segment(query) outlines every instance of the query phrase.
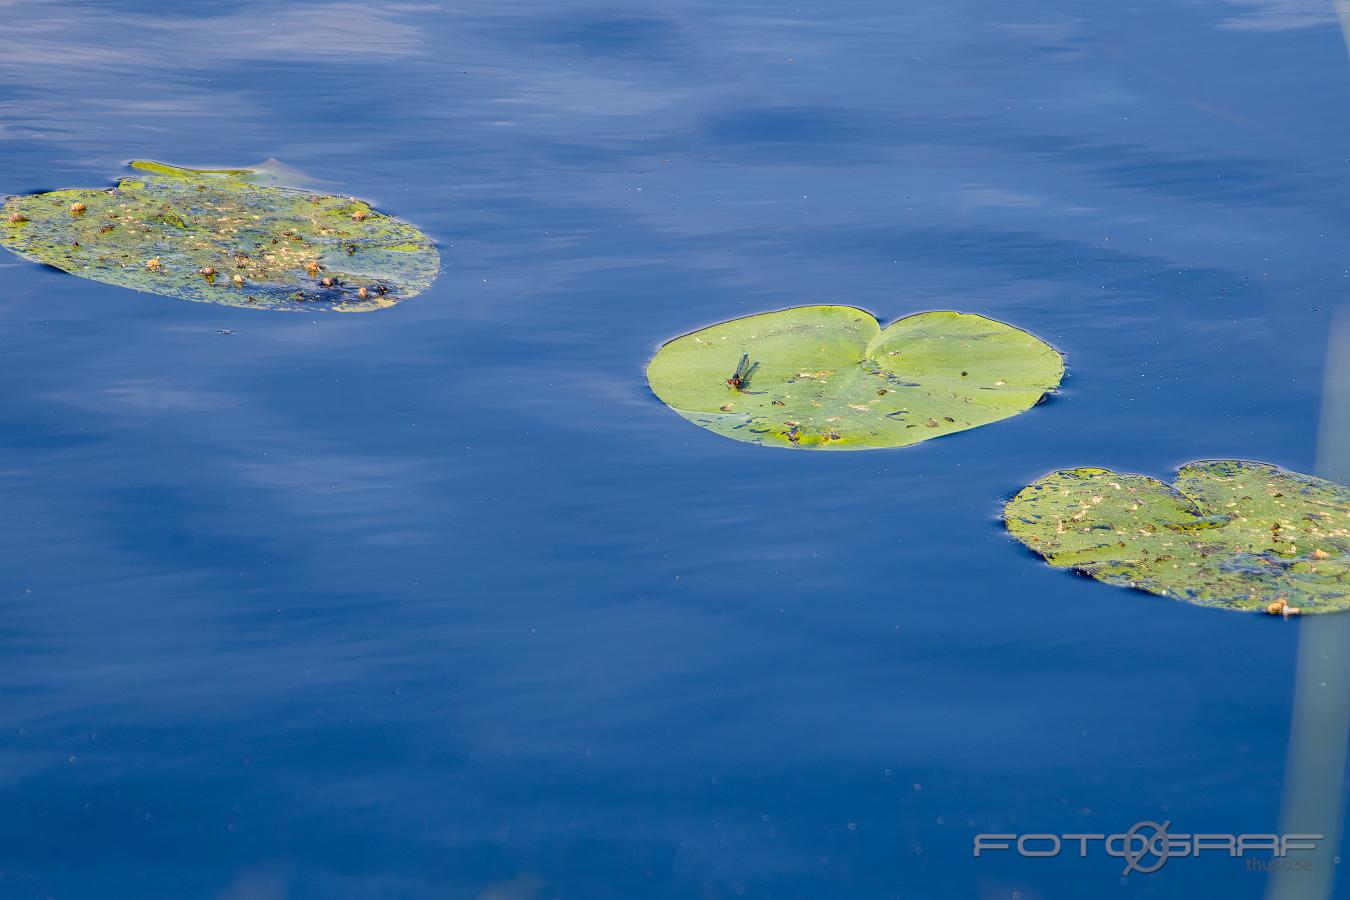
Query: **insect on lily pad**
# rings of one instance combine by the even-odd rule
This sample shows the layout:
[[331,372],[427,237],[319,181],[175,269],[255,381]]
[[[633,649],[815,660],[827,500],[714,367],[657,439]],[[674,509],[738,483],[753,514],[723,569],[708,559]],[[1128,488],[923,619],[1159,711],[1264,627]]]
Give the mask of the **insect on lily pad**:
[[1065,368],[1060,352],[1029,333],[979,315],[947,311],[914,314],[882,329],[872,314],[854,307],[826,305],[794,308],[736,319],[697,331],[666,343],[651,361],[646,372],[653,392],[685,419],[726,437],[767,446],[837,450],[861,450],[904,446],[1008,418],[1029,409],[1060,385]]
[[1077,570],[1103,582],[1125,586],[1202,605],[1283,615],[1337,612],[1350,608],[1350,487],[1263,463],[1234,460],[1203,460],[1181,467],[1173,486],[1140,474],[1120,474],[1095,467],[1053,472],[1020,491],[1005,507],[1005,522],[1012,535],[1055,566]]
[[269,169],[196,170],[137,160],[129,165],[137,172],[111,189],[72,189],[7,198],[0,210],[0,243],[20,256],[93,280],[172,297],[244,307],[289,310],[357,312],[386,308],[428,289],[439,272],[439,255],[433,241],[412,225],[371,209],[367,203],[351,198],[278,186],[276,172]]

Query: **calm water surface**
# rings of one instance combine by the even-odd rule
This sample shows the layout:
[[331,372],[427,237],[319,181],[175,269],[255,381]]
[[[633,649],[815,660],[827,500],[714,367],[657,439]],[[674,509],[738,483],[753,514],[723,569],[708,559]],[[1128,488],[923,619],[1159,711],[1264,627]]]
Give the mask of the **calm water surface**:
[[[3,256],[0,267],[0,897],[242,900],[525,898],[1259,898],[1266,882],[1230,858],[1174,860],[1160,873],[1121,880],[1119,859],[970,857],[977,831],[1109,832],[1168,818],[1182,832],[1276,830],[1300,624],[1219,613],[1099,585],[1040,565],[997,527],[1002,500],[1051,468],[1094,464],[1164,476],[1194,457],[1239,456],[1312,471],[1329,319],[1350,286],[1350,68],[1330,3],[1284,0],[844,2],[299,2],[0,0],[0,194],[110,183],[130,158],[238,166],[271,157],[416,223],[441,242],[446,269],[431,291],[386,312],[356,316],[257,313],[131,293]],[[642,367],[663,339],[740,314],[824,301],[860,305],[888,321],[921,309],[958,308],[1018,323],[1064,350],[1071,376],[1055,401],[1008,422],[900,451],[820,455],[737,444],[689,425],[650,396]]]

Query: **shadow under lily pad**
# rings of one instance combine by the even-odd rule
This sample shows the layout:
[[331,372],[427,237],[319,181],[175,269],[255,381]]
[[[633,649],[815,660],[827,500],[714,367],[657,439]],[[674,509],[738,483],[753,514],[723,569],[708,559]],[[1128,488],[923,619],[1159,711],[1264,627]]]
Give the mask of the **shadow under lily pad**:
[[1005,522],[1011,534],[1055,566],[1077,570],[1098,580],[1212,607],[1288,614],[1337,612],[1350,608],[1350,487],[1263,463],[1234,460],[1204,460],[1182,466],[1173,486],[1143,475],[1117,473],[1096,467],[1052,472],[1021,491],[1005,506]]
[[1023,330],[977,315],[946,311],[918,313],[893,323],[883,331],[872,314],[854,307],[825,305],[794,308],[731,320],[672,340],[661,348],[649,364],[646,375],[655,394],[684,418],[728,438],[771,446],[837,450],[855,450],[900,447],[994,422],[1026,411],[1059,386],[1064,372],[1063,358],[1054,348]]
[[138,171],[111,189],[68,189],[6,199],[0,211],[0,243],[17,254],[91,280],[184,299],[244,307],[289,310],[359,312],[385,308],[428,289],[439,271],[439,255],[434,242],[414,226],[376,211],[360,200],[278,186],[267,170],[194,170],[137,160],[130,165]]

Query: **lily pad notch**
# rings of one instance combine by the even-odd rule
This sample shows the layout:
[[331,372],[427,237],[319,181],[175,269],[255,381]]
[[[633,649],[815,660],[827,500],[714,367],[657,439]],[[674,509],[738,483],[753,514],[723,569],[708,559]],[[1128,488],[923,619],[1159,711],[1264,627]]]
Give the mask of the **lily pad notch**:
[[799,307],[738,318],[678,337],[661,347],[647,366],[648,382],[655,395],[685,419],[736,441],[797,449],[858,450],[900,447],[984,425],[1022,413],[1058,389],[1064,374],[1064,358],[1055,348],[1025,331],[980,315],[950,311],[925,312],[907,316],[882,329],[873,314],[852,306],[822,305]]
[[1264,463],[1239,460],[1202,460],[1182,466],[1172,486],[1139,474],[1120,474],[1100,467],[1056,471],[1027,486],[1005,505],[1004,521],[1011,534],[1054,566],[1079,571],[1097,580],[1209,607],[1262,612],[1285,616],[1350,610],[1350,487]]
[[136,172],[110,189],[71,189],[6,198],[0,210],[0,243],[18,255],[88,279],[172,297],[241,307],[304,311],[360,312],[386,308],[430,288],[439,271],[439,254],[434,242],[417,228],[353,198],[278,186],[276,173],[266,169],[188,169],[140,159],[129,164]]

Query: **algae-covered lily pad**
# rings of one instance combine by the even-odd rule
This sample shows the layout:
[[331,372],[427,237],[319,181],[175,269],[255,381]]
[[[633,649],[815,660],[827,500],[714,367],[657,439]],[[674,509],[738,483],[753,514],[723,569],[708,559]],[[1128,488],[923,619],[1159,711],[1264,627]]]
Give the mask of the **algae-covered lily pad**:
[[771,446],[842,450],[898,447],[1001,420],[1029,409],[1060,384],[1065,366],[1057,350],[1026,332],[982,316],[946,311],[920,313],[900,320],[882,330],[873,315],[857,308],[827,305],[794,308],[731,320],[672,340],[660,349],[647,367],[648,380],[655,394],[684,418],[726,437]]
[[1016,538],[1057,566],[1077,570],[1097,579],[1207,606],[1288,614],[1336,612],[1350,608],[1350,487],[1261,463],[1232,460],[1205,460],[1184,465],[1172,486],[1145,476],[1090,467],[1061,471],[1043,477],[1016,495],[1005,507],[1005,524]]
[[144,161],[130,163],[137,172],[111,189],[71,189],[7,198],[0,210],[0,243],[19,255],[86,278],[128,288],[191,300],[258,308],[355,312],[384,308],[426,290],[439,272],[439,255],[433,242],[416,228],[351,198],[276,186],[269,170],[193,170]]

